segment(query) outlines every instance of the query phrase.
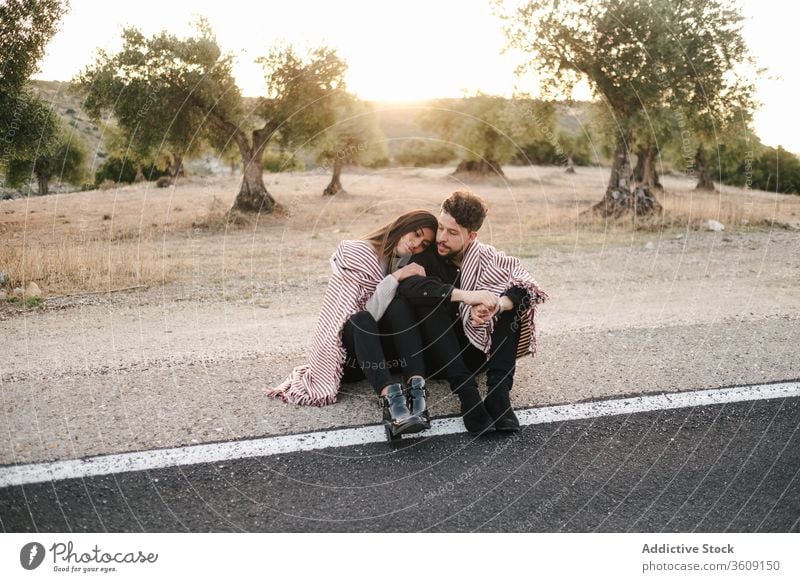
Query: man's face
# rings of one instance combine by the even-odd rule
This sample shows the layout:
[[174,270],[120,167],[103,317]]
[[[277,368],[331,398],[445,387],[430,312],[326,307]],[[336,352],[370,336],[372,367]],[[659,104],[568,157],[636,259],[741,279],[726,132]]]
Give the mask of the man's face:
[[459,225],[453,217],[447,213],[442,211],[438,219],[438,228],[436,237],[437,249],[439,256],[446,258],[452,258],[461,254],[466,248],[477,236],[477,232],[473,231],[471,232],[466,228]]

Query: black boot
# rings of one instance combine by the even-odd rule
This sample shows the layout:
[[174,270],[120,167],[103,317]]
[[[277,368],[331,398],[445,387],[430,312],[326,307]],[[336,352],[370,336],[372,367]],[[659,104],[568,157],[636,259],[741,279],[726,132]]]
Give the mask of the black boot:
[[408,383],[409,404],[408,406],[411,414],[419,419],[423,425],[425,430],[430,428],[430,418],[428,413],[426,400],[427,396],[427,391],[425,387],[425,381],[423,377],[415,376]]
[[472,385],[463,386],[456,391],[460,401],[461,407],[461,412],[465,426],[468,432],[473,435],[479,435],[491,429],[494,421],[487,411],[484,405],[476,386]]
[[516,432],[520,430],[520,426],[519,421],[514,412],[510,400],[510,391],[505,385],[501,384],[494,388],[490,389],[484,402],[485,408],[494,421],[494,428],[499,431],[506,432]]
[[393,438],[404,434],[415,433],[423,430],[424,426],[420,419],[410,413],[406,401],[406,395],[401,385],[396,383],[389,386],[387,394],[383,396],[379,396],[379,400],[383,411],[383,421],[389,436]]

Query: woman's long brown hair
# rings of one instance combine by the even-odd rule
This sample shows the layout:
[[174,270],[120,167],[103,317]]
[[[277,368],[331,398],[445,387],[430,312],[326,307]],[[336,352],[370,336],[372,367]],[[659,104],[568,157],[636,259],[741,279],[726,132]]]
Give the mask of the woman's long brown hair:
[[435,234],[439,225],[437,219],[431,212],[423,210],[413,210],[402,214],[392,221],[360,238],[371,243],[381,259],[390,259],[401,237],[406,234],[421,228],[431,228]]

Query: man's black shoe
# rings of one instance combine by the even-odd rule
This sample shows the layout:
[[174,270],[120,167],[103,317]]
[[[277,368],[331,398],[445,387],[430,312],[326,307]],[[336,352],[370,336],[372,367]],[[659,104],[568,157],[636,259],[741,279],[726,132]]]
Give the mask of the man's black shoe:
[[490,390],[484,402],[485,407],[488,413],[492,418],[494,423],[494,427],[497,431],[508,432],[518,432],[520,429],[519,421],[514,412],[510,400],[509,390],[502,386]]
[[461,406],[461,412],[465,426],[468,432],[473,435],[480,435],[491,429],[494,421],[487,411],[475,385],[468,388],[462,388],[457,391]]

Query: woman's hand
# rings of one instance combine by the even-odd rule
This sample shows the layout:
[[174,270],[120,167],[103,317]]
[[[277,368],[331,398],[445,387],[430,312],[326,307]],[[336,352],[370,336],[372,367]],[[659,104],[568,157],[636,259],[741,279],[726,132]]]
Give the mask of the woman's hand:
[[482,304],[493,311],[495,311],[499,297],[490,291],[481,290],[477,291],[454,290],[452,297],[453,300],[460,301],[468,305],[474,306]]
[[415,263],[410,263],[408,264],[392,273],[392,274],[398,282],[401,282],[405,279],[412,276],[427,276],[423,266]]

